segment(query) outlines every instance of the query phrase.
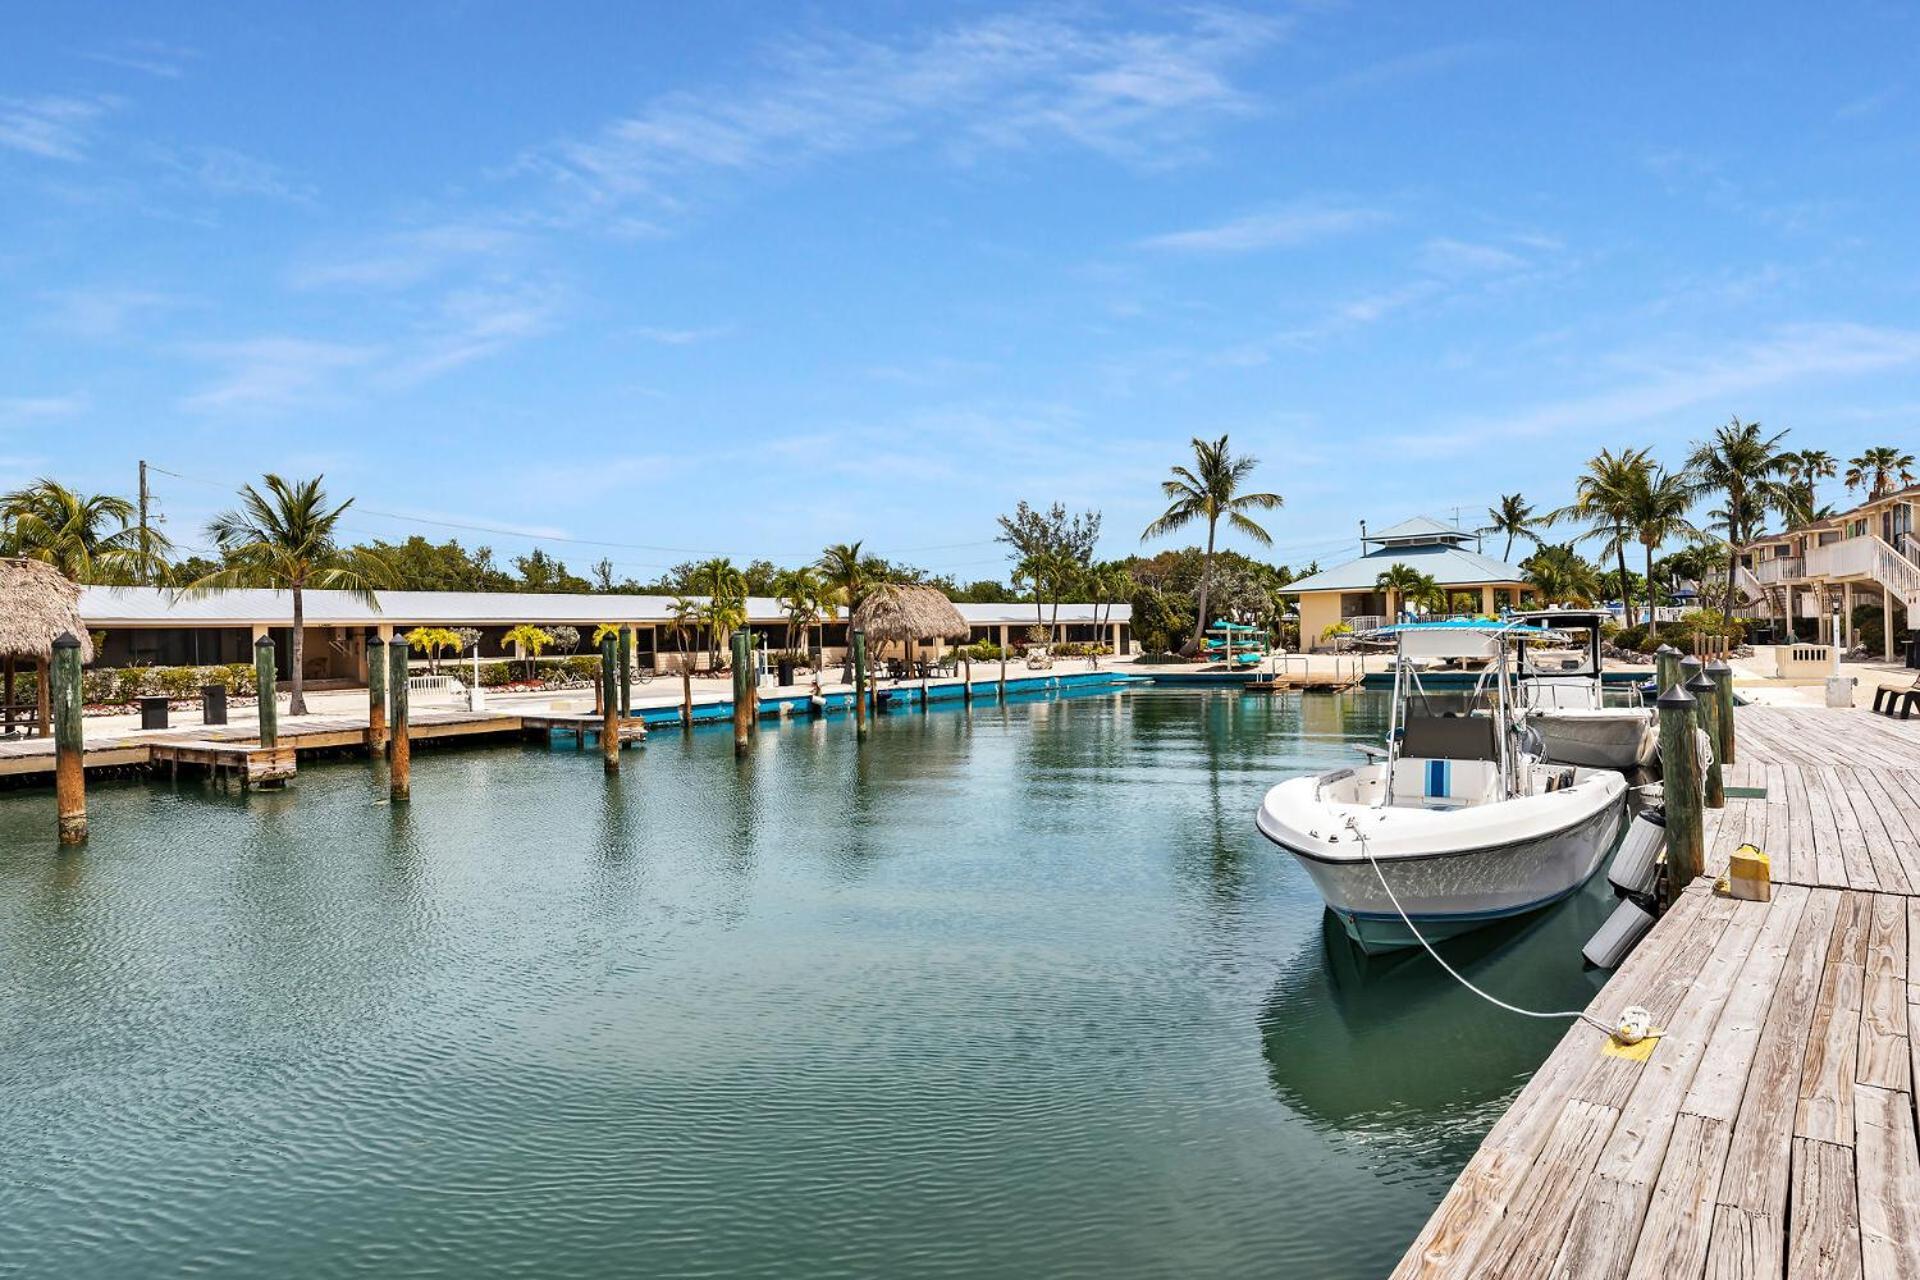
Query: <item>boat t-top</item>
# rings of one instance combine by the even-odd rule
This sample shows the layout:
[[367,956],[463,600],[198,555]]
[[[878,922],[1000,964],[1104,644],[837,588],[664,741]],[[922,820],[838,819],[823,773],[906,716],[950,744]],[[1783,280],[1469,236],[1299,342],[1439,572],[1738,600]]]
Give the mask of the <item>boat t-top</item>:
[[[1584,885],[1614,843],[1624,817],[1626,780],[1616,771],[1543,761],[1514,716],[1515,646],[1522,641],[1565,641],[1564,633],[1520,623],[1457,620],[1390,626],[1398,657],[1386,744],[1367,763],[1283,781],[1268,791],[1255,819],[1262,835],[1297,858],[1351,938],[1369,952],[1390,950],[1432,941],[1544,907]],[[1414,663],[1418,659],[1485,661],[1472,703],[1486,703],[1483,714],[1433,709]]]
[[1602,628],[1611,615],[1597,610],[1553,609],[1512,614],[1510,620],[1531,628],[1547,630],[1573,638],[1572,647],[1549,648],[1549,643],[1523,636],[1517,643],[1518,686],[1517,719],[1538,736],[1540,753],[1548,761],[1625,770],[1649,766],[1658,748],[1657,712],[1636,700],[1634,705],[1605,706],[1601,651]]

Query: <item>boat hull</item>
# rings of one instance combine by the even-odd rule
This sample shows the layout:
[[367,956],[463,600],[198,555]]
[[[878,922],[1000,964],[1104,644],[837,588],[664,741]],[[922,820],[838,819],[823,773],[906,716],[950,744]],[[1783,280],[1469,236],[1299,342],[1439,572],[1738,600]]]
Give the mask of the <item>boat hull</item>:
[[[1274,797],[1263,806],[1259,826],[1268,839],[1294,856],[1351,938],[1370,954],[1419,945],[1380,882],[1383,875],[1418,933],[1432,942],[1544,908],[1578,890],[1593,875],[1616,840],[1625,816],[1625,781],[1614,774],[1594,774],[1584,781],[1577,805],[1568,803],[1549,825],[1536,804],[1531,832],[1480,839],[1465,831],[1456,847],[1426,851],[1406,849],[1376,853],[1380,867],[1358,851],[1357,842],[1321,839],[1273,815]],[[1337,806],[1323,806],[1327,813],[1318,830],[1338,830]],[[1487,807],[1496,810],[1553,799],[1549,795]],[[1572,789],[1557,794],[1574,800]]]

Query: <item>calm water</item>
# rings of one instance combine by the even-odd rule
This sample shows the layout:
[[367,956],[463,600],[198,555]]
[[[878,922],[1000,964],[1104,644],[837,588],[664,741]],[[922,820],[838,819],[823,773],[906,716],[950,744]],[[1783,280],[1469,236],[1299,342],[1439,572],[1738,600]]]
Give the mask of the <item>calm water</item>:
[[[288,793],[237,798],[185,783],[96,784],[87,851],[56,856],[49,792],[0,793],[0,1275],[1093,1276],[1374,1275],[1396,1258],[1482,1133],[1561,1029],[1497,1014],[1449,984],[1420,953],[1363,963],[1328,924],[1304,874],[1256,837],[1250,815],[1265,787],[1287,773],[1351,759],[1346,742],[1378,737],[1385,708],[1377,695],[1286,697],[1150,690],[888,716],[862,751],[844,720],[770,727],[739,767],[726,729],[658,733],[610,783],[592,753],[513,747],[418,752],[412,806],[384,805],[384,777],[362,762],[306,765]],[[1576,951],[1606,909],[1603,878],[1552,914],[1465,940],[1451,953],[1499,993],[1561,1007],[1594,989]]]

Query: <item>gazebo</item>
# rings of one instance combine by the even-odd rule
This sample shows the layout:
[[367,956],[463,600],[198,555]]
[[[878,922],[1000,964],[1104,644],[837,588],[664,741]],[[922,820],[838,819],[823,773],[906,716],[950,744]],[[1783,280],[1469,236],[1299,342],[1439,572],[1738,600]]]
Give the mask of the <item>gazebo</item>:
[[882,645],[896,641],[902,644],[904,658],[911,670],[914,643],[921,640],[966,639],[971,630],[965,618],[938,589],[921,585],[885,583],[872,588],[852,613],[851,629],[864,631],[871,643]]
[[16,681],[20,662],[29,661],[35,665],[37,689],[35,732],[40,738],[50,735],[51,705],[50,682],[47,674],[54,640],[65,632],[79,639],[83,664],[93,661],[92,641],[78,612],[80,588],[47,563],[25,558],[0,558],[0,673],[4,673],[0,695],[0,732],[10,736],[14,731],[16,707]]

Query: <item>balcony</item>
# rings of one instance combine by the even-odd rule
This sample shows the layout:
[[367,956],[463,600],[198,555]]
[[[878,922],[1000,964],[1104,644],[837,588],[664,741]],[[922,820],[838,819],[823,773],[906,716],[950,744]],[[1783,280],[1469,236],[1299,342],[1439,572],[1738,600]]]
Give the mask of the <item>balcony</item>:
[[1755,580],[1764,586],[1778,586],[1804,579],[1805,571],[1803,559],[1797,556],[1760,560],[1754,565],[1751,571]]

